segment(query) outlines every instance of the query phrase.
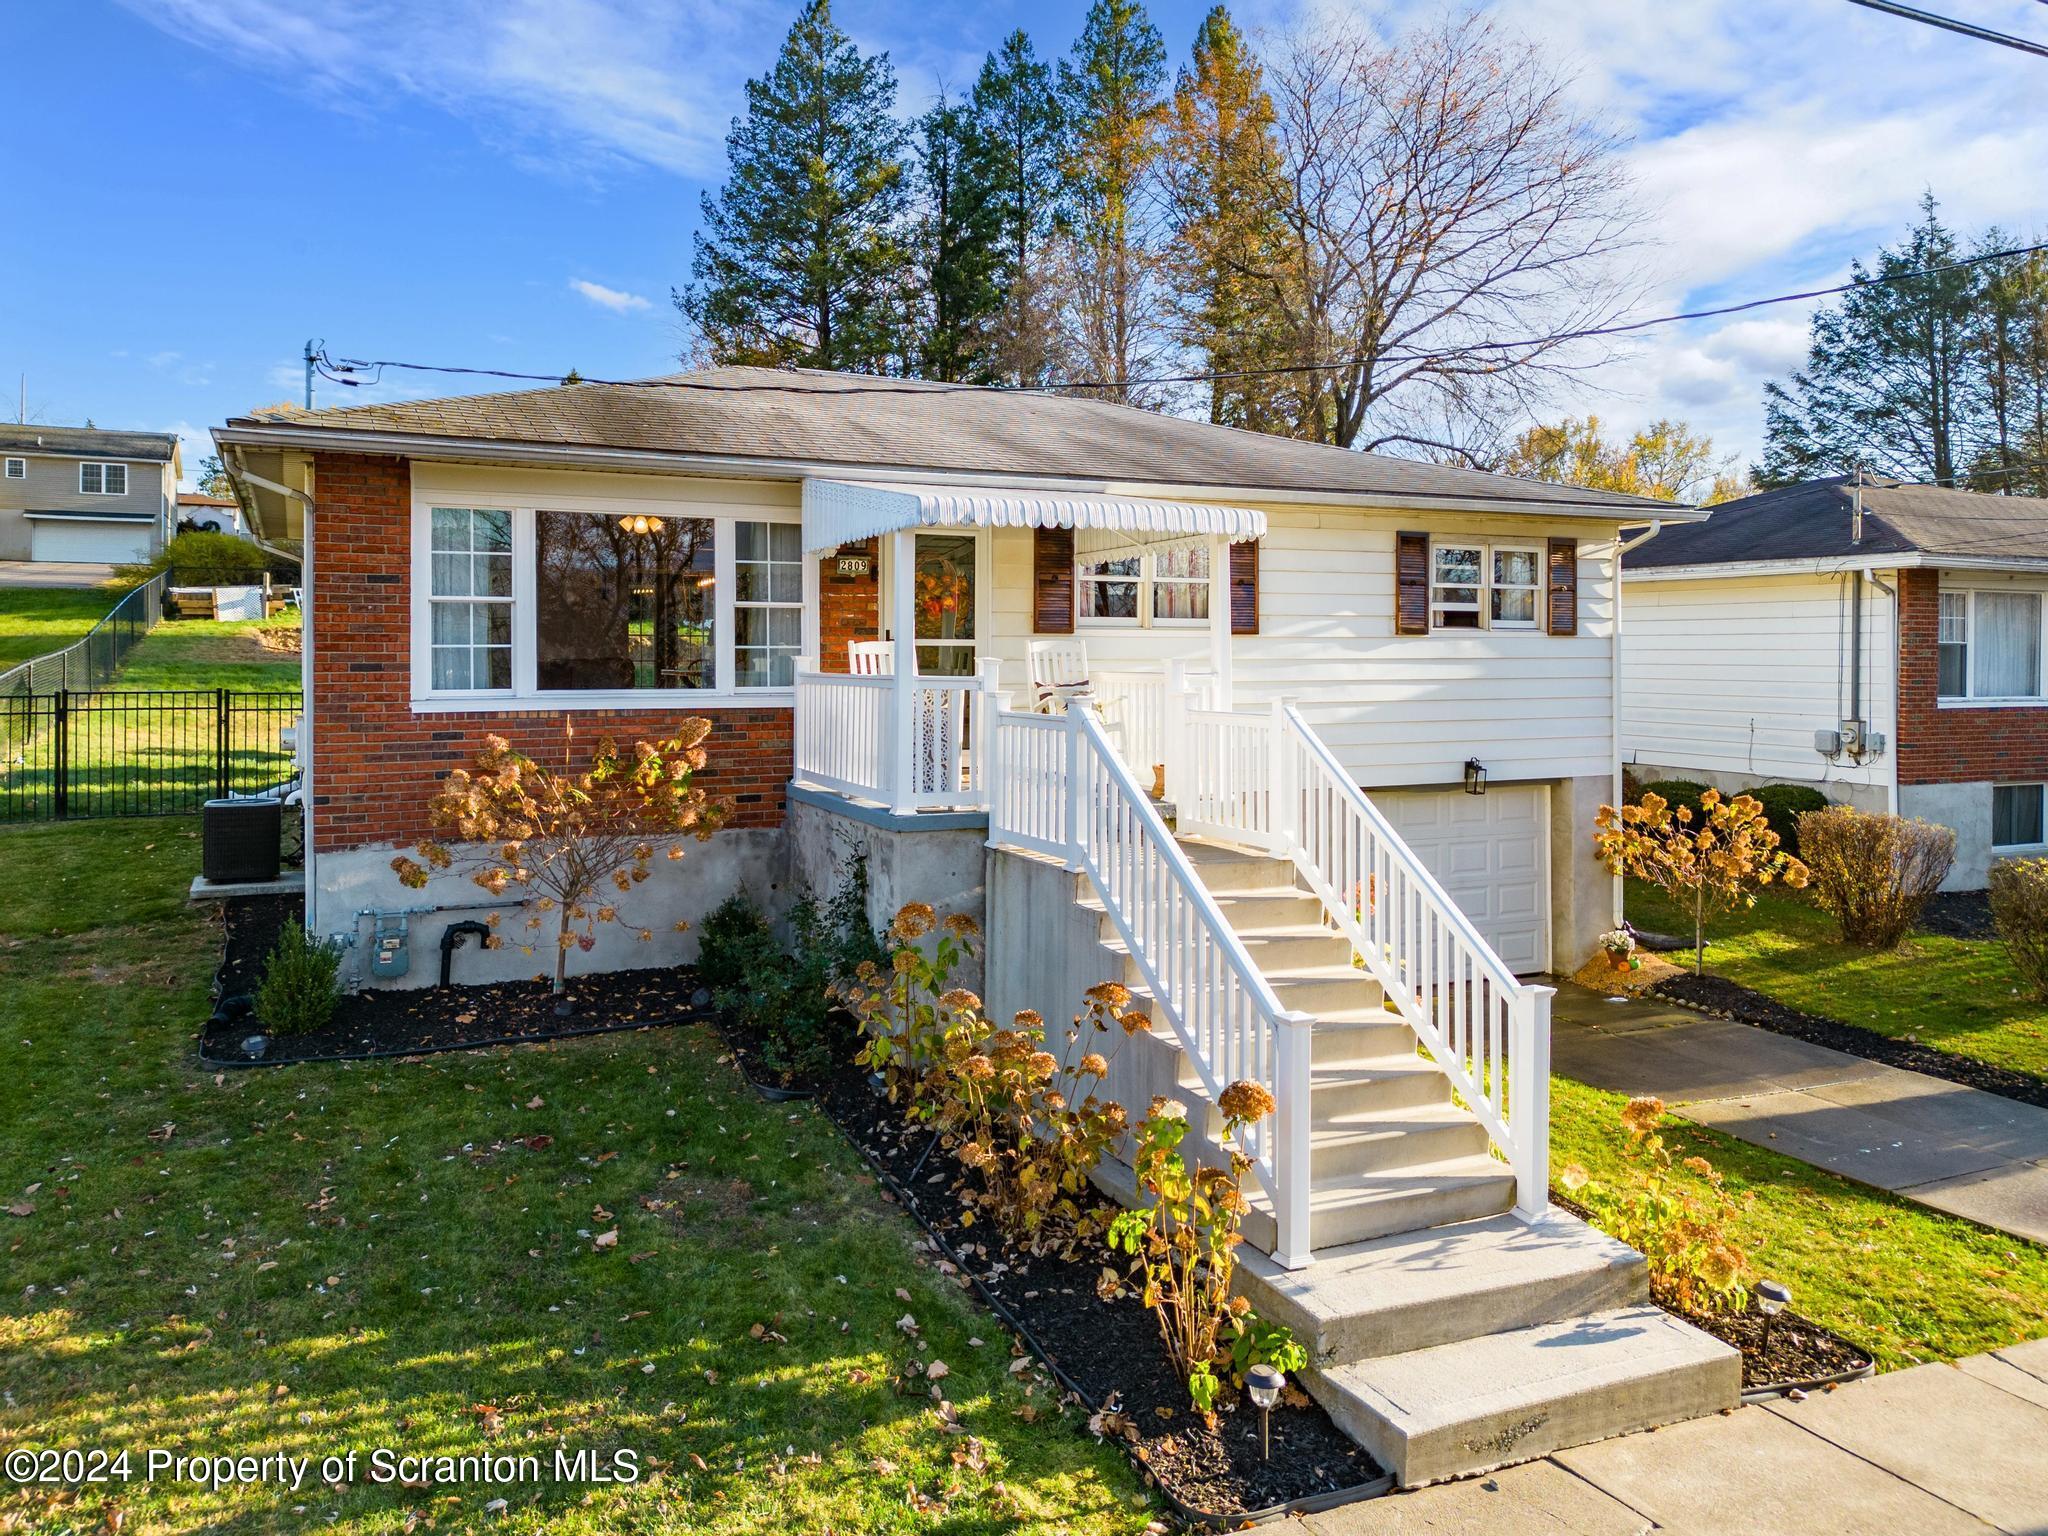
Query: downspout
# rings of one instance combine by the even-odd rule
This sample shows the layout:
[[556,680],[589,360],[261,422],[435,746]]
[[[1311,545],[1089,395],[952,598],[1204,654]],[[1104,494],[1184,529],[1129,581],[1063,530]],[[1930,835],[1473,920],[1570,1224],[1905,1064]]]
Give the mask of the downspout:
[[242,462],[239,451],[231,445],[222,460],[231,478],[299,502],[302,508],[302,531],[300,563],[301,611],[301,674],[302,714],[298,744],[306,897],[303,918],[310,932],[312,925],[316,858],[313,819],[313,674],[314,644],[311,610],[313,599],[313,545],[315,502],[310,494],[251,472]]
[[[1622,753],[1622,618],[1623,600],[1622,561],[1625,554],[1658,536],[1662,530],[1662,519],[1651,521],[1645,532],[1625,541],[1617,529],[1613,558],[1613,615],[1612,619],[1610,692],[1611,698],[1612,804],[1618,808],[1624,801]],[[1624,886],[1620,876],[1612,879],[1611,928],[1621,928],[1624,922]]]
[[1894,659],[1892,672],[1891,705],[1887,734],[1885,788],[1887,792],[1886,812],[1899,815],[1898,774],[1898,751],[1901,720],[1898,706],[1899,670],[1897,656],[1901,638],[1902,619],[1899,593],[1872,570],[1867,574],[1871,584],[1889,599],[1891,616]]

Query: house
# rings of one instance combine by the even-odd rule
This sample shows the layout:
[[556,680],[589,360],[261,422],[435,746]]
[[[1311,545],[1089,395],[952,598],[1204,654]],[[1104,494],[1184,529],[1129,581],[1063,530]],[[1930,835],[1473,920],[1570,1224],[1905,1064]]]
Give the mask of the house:
[[[1308,1385],[1402,1482],[1417,1482],[1734,1404],[1740,1388],[1735,1352],[1650,1306],[1641,1258],[1548,1204],[1549,996],[1537,973],[1573,967],[1617,918],[1617,887],[1590,855],[1593,816],[1616,793],[1615,574],[1623,526],[1690,515],[1670,505],[1277,439],[1091,400],[880,378],[728,367],[645,381],[323,410],[268,409],[214,430],[262,539],[304,547],[308,925],[345,943],[357,983],[429,984],[442,932],[492,912],[515,941],[532,914],[455,877],[407,890],[389,861],[423,832],[432,786],[496,732],[535,757],[560,761],[565,736],[655,737],[684,714],[713,721],[703,782],[733,806],[726,829],[635,891],[649,939],[609,926],[577,968],[688,961],[691,923],[740,886],[772,907],[799,885],[829,891],[865,858],[874,918],[913,898],[979,918],[987,938],[974,983],[994,1016],[1070,1017],[1083,989],[1108,978],[1130,984],[1156,1022],[1118,1054],[1106,1089],[1127,1106],[1165,1095],[1191,1103],[1189,1149],[1218,1156],[1222,1087],[1248,1077],[1269,1087],[1277,1113],[1241,1135],[1255,1172],[1245,1287],[1312,1350]],[[533,974],[549,963],[512,945],[457,956],[461,981]],[[1069,704],[1039,685],[1082,673],[1086,693]],[[1129,1165],[1109,1161],[1099,1177],[1130,1199]]]
[[1623,757],[1640,780],[1683,776],[1733,791],[1772,781],[1810,785],[1839,803],[1938,822],[1957,831],[1957,854],[1945,889],[1980,889],[1997,857],[2048,852],[2048,689],[2043,685],[2043,605],[2048,593],[2048,505],[2032,500],[1865,477],[1813,480],[1717,506],[1706,521],[1668,529],[1625,562]]
[[170,535],[174,526],[176,488],[181,471],[178,440],[175,434],[105,430],[93,427],[53,427],[31,425],[0,425],[0,559],[114,564],[147,561]]
[[176,496],[176,520],[179,528],[189,524],[194,530],[235,534],[242,532],[240,507],[233,497],[181,491]]

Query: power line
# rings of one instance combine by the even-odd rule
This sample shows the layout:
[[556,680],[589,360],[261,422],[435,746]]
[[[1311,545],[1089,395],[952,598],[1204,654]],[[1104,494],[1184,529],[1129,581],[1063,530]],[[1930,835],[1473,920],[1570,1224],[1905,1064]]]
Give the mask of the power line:
[[[1873,286],[1883,286],[1939,276],[1993,262],[2048,253],[2048,243],[1983,253],[1927,268],[1857,277],[1845,283],[1540,337],[1475,343],[1450,350],[1459,355],[1553,346],[1571,341],[1630,334],[1658,326],[1729,316],[1773,306],[1830,297]],[[1119,380],[1081,379],[993,387],[1019,393],[1090,390],[1118,390],[1155,385],[1214,382],[1347,370],[1376,362],[1419,361],[1442,354],[1394,351],[1350,359],[1223,370],[1196,371]],[[694,378],[615,379],[575,376],[575,382],[630,388],[689,389],[713,392],[760,392],[766,390],[806,394],[901,393],[907,384],[928,392],[979,390],[987,386],[877,377],[875,385],[805,383],[794,377],[789,384],[724,384]],[[436,365],[393,359],[334,358],[323,348],[314,354],[321,375],[337,383],[358,387],[367,381],[348,375],[367,372],[375,383],[386,369],[559,385],[569,382],[571,376],[462,365]]]
[[2039,43],[1910,7],[1891,0],[1849,0],[1854,4],[1980,40],[1997,44],[2048,59],[2048,45]]

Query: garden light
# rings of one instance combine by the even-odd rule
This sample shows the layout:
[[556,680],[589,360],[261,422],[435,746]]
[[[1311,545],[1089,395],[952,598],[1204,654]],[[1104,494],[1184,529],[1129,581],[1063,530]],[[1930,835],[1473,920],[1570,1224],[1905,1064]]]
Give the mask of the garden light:
[[1262,1459],[1270,1459],[1270,1410],[1278,1401],[1284,1381],[1284,1373],[1262,1362],[1251,1367],[1246,1376],[1247,1393],[1261,1412]]
[[1788,1306],[1791,1300],[1791,1293],[1788,1287],[1778,1280],[1765,1279],[1757,1285],[1755,1293],[1758,1308],[1764,1317],[1762,1354],[1768,1358],[1770,1333],[1773,1319]]

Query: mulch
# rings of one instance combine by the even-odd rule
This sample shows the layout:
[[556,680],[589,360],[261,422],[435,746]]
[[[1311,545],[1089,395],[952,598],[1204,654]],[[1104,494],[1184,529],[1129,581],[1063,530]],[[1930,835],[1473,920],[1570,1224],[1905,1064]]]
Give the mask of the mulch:
[[1689,972],[1657,983],[1648,994],[1781,1034],[1832,1048],[1856,1056],[2048,1109],[2048,1080],[1912,1041],[1901,1039],[1796,1009],[1718,975],[1695,976]]
[[1245,1399],[1219,1401],[1214,1427],[1202,1424],[1165,1352],[1156,1320],[1133,1294],[1103,1300],[1097,1290],[1105,1268],[1122,1277],[1127,1260],[1098,1251],[1075,1257],[1029,1255],[1007,1247],[988,1228],[963,1226],[955,1187],[963,1172],[947,1151],[930,1147],[933,1133],[905,1124],[896,1109],[852,1072],[825,1086],[819,1102],[990,1303],[1033,1343],[1090,1408],[1092,1424],[1121,1442],[1146,1476],[1190,1515],[1218,1517],[1227,1526],[1283,1506],[1307,1506],[1349,1489],[1364,1497],[1386,1487],[1385,1473],[1303,1393],[1271,1411],[1271,1459],[1261,1458],[1259,1413]]
[[1935,894],[1924,906],[1915,925],[1918,930],[1937,935],[1969,940],[1987,940],[1997,938],[1996,925],[1991,912],[1988,891],[1959,891]]
[[[200,1055],[209,1065],[241,1067],[421,1054],[502,1044],[535,1042],[698,1022],[707,1016],[692,967],[667,967],[609,972],[570,978],[567,990],[571,1011],[558,1015],[549,983],[530,980],[486,985],[367,990],[340,998],[327,1027],[300,1035],[270,1035],[246,1004],[260,981],[263,962],[286,923],[299,920],[299,897],[234,898],[225,904],[226,939],[216,985],[218,1004],[201,1035]],[[265,1039],[260,1057],[245,1052],[244,1042],[257,1034]]]

